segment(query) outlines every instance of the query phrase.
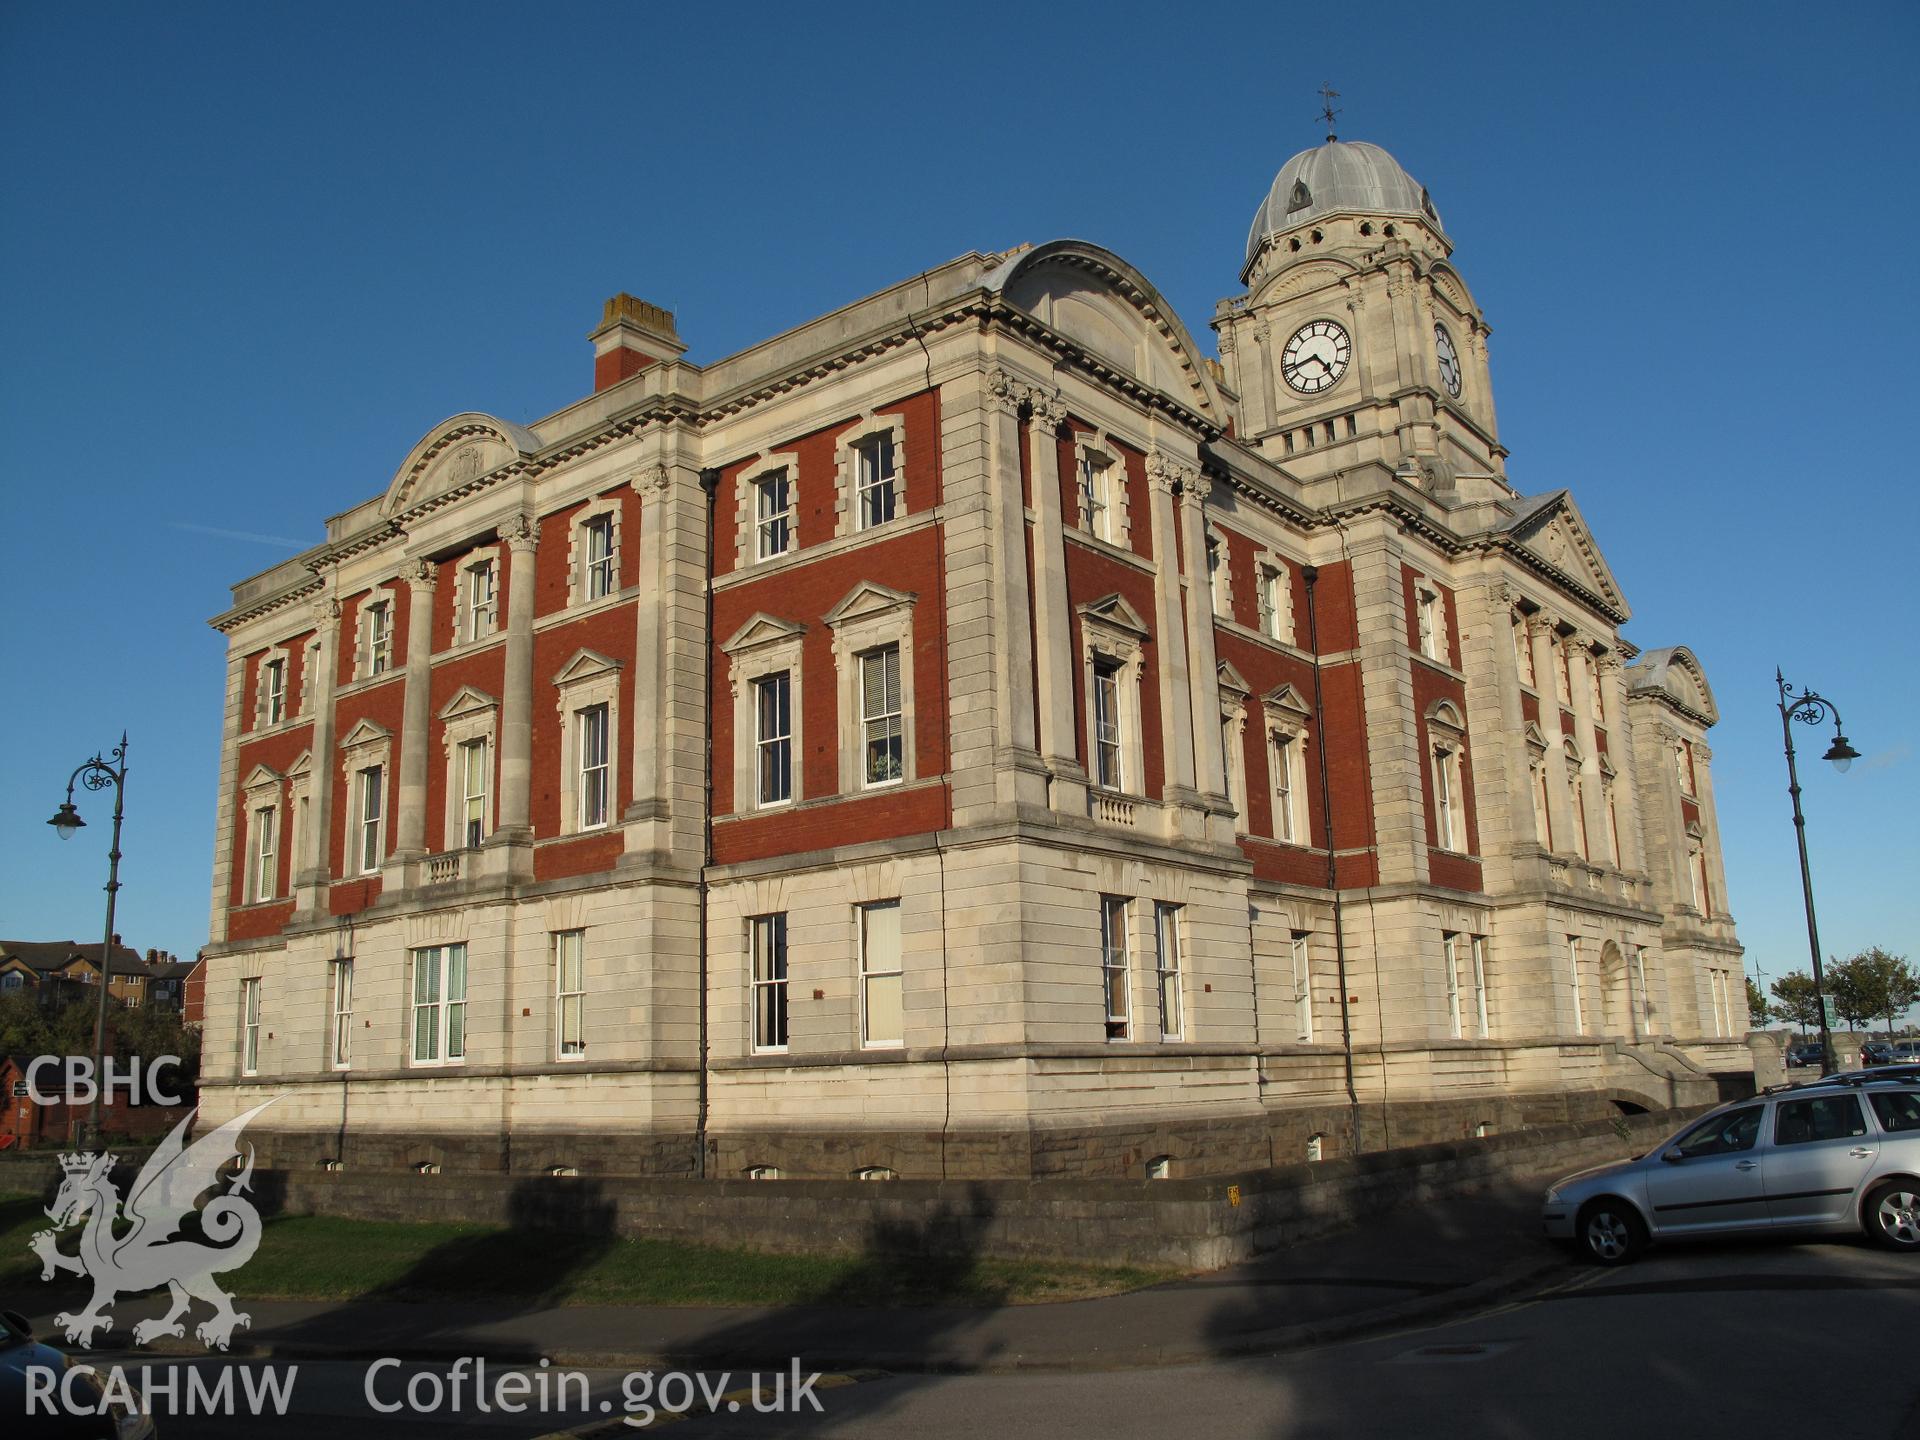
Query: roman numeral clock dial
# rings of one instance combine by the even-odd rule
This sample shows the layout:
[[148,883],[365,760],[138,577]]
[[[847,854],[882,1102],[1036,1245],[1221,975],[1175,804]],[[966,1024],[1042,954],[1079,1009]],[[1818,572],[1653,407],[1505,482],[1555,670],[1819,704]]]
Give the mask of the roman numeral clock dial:
[[1462,389],[1461,368],[1456,348],[1450,333],[1444,325],[1436,322],[1434,326],[1437,358],[1443,382],[1451,396],[1458,399]]
[[1317,394],[1333,386],[1344,375],[1350,360],[1351,348],[1348,334],[1338,323],[1320,319],[1301,327],[1289,340],[1282,354],[1282,373],[1288,384],[1299,393],[1306,395]]

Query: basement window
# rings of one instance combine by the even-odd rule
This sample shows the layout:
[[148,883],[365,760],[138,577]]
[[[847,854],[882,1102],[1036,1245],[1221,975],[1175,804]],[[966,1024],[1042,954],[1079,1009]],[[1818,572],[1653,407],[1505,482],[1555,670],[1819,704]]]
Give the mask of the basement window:
[[1324,1134],[1315,1134],[1308,1138],[1305,1148],[1305,1159],[1310,1162],[1317,1162],[1324,1159]]
[[1158,1181],[1172,1178],[1172,1157],[1165,1155],[1150,1158],[1146,1163],[1146,1177],[1150,1180]]

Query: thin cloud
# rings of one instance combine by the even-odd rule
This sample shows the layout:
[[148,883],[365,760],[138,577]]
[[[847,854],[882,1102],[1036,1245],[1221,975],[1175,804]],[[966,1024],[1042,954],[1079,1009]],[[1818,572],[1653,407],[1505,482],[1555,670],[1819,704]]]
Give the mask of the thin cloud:
[[1862,771],[1873,771],[1889,769],[1905,761],[1911,756],[1912,748],[1910,744],[1903,742],[1888,749],[1874,753],[1861,762]]
[[186,522],[166,522],[169,528],[212,536],[231,540],[297,550],[306,548],[308,542],[289,538],[221,528]]

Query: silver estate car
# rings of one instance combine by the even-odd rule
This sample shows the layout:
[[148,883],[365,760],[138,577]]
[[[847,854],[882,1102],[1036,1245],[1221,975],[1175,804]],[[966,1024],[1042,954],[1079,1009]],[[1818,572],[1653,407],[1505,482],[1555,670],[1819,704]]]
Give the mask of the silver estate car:
[[1544,1197],[1543,1224],[1548,1237],[1574,1241],[1593,1261],[1612,1266],[1632,1260],[1653,1240],[1754,1232],[1845,1233],[1860,1231],[1894,1251],[1920,1252],[1920,1082],[1863,1079],[1786,1087],[1724,1106],[1692,1123],[1645,1156],[1581,1172],[1553,1184]]

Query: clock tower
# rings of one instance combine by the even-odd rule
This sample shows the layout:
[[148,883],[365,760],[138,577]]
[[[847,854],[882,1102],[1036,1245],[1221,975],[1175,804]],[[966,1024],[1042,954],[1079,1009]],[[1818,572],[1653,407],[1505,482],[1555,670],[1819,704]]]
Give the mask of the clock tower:
[[1484,499],[1507,494],[1488,368],[1485,319],[1450,259],[1452,246],[1427,190],[1378,145],[1330,140],[1288,160],[1254,214],[1241,279],[1247,291],[1220,303],[1213,322],[1230,386],[1239,395],[1239,437],[1308,482],[1376,467],[1441,498]]

